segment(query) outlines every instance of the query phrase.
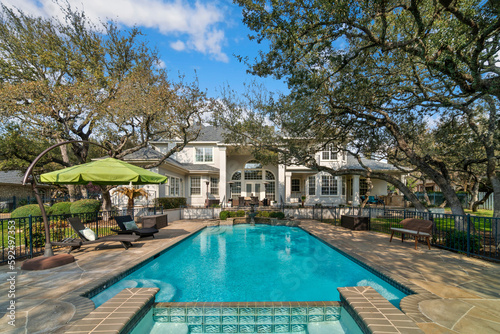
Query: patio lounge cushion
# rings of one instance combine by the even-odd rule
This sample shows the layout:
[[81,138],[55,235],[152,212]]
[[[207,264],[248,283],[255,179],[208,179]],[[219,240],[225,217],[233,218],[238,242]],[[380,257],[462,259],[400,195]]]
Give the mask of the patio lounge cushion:
[[135,221],[126,221],[128,222],[123,222],[124,227],[125,225],[126,230],[137,230],[138,228],[137,223],[136,225]]
[[94,232],[89,228],[85,228],[85,229],[79,231],[87,240],[92,241],[96,240],[96,236]]

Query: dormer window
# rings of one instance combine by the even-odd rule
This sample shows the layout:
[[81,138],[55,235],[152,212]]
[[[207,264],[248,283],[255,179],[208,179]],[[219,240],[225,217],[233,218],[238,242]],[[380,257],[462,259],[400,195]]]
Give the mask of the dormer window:
[[333,144],[329,144],[329,146],[328,144],[323,152],[322,150],[322,159],[323,161],[328,160],[337,160],[337,152]]
[[213,162],[213,147],[198,147],[200,148],[196,148],[195,155],[195,162]]

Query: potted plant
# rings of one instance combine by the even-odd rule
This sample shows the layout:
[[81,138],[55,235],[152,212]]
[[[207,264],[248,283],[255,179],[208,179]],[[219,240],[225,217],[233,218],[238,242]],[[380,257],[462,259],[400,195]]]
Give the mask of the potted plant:
[[301,205],[303,208],[305,203],[306,197],[305,195],[304,195],[302,196],[301,197]]

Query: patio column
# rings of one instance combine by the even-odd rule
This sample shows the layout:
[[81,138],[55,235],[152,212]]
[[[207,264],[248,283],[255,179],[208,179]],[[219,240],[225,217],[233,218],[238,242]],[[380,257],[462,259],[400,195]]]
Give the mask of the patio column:
[[278,193],[276,199],[276,203],[280,203],[281,198],[282,198],[284,202],[286,198],[285,189],[285,165],[282,164],[278,165],[278,185],[277,183]]
[[290,203],[291,199],[291,179],[292,173],[290,172],[286,172],[285,175],[285,201],[286,203]]
[[360,176],[358,175],[353,175],[353,192],[352,205],[354,206],[358,206],[360,203],[360,190],[359,186]]
[[219,147],[219,170],[220,168],[219,177],[219,197],[220,201],[224,200],[225,198],[226,204],[228,199],[226,195],[227,195],[227,189],[229,185],[226,183],[227,179],[226,170],[226,163],[227,159],[226,154],[226,147]]

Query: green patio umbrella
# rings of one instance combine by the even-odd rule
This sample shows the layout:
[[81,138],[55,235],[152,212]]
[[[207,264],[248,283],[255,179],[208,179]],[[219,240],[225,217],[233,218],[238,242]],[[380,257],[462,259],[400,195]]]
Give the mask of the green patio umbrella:
[[143,168],[112,158],[106,158],[75,166],[43,174],[40,175],[40,182],[54,184],[84,185],[90,183],[97,185],[123,185],[131,183],[135,185],[153,184],[166,183],[167,177],[154,172],[149,171]]

